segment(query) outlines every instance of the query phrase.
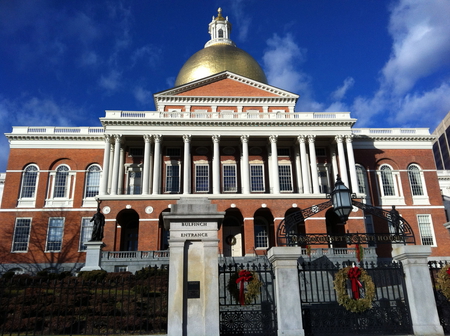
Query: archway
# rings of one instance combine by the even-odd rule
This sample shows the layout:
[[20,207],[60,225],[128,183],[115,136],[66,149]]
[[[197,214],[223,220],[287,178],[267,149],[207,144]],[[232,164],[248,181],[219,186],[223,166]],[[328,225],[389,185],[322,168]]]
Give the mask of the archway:
[[[293,245],[298,246],[298,243],[296,243],[295,244],[295,240],[298,242],[298,237],[301,236],[305,236],[306,234],[305,222],[304,221],[296,221],[296,224],[289,227],[289,233],[288,231],[289,236],[293,238]],[[299,208],[291,208],[287,210],[285,214],[286,219],[289,215],[293,215],[294,213],[298,213],[297,217],[301,218],[303,217]],[[302,247],[306,247],[306,244],[303,244]]]
[[239,209],[227,209],[224,218],[222,225],[223,239],[222,237],[223,255],[226,257],[239,257],[243,255],[243,234],[242,230],[243,226],[243,217]]
[[256,211],[254,215],[254,234],[255,250],[266,250],[273,246],[274,246],[274,218],[270,210],[266,208],[261,208]]
[[120,251],[138,251],[139,226],[139,215],[135,210],[131,209],[124,209],[118,213],[116,220],[118,224],[121,228],[120,239]]

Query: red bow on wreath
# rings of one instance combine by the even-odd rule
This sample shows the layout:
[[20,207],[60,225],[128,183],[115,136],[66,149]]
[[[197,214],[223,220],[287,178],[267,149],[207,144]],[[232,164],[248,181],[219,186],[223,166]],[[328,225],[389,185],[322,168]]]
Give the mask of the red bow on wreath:
[[244,283],[252,281],[253,279],[252,273],[246,270],[241,270],[239,273],[239,277],[236,281],[237,284],[241,284],[240,285],[239,301],[241,305],[245,305],[245,304]]
[[351,282],[351,291],[352,289],[353,299],[355,299],[356,300],[360,298],[359,294],[359,290],[362,286],[361,282],[357,279],[360,277],[361,273],[360,269],[357,267],[351,267],[348,273],[348,277]]
[[446,270],[446,272],[450,277],[450,268]]

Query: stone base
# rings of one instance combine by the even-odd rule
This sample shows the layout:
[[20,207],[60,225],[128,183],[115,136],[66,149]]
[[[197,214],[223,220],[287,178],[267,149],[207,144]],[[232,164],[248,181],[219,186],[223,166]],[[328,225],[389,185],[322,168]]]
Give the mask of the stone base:
[[86,256],[86,260],[85,265],[80,271],[85,271],[102,270],[101,265],[101,258],[102,248],[106,246],[102,241],[97,241],[93,242],[91,241],[84,244],[87,246]]

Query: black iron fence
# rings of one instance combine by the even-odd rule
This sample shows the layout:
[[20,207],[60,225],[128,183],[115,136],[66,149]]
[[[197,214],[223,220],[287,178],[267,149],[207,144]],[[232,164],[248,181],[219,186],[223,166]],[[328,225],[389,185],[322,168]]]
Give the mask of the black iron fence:
[[440,323],[442,326],[446,335],[450,335],[450,301],[446,298],[442,292],[437,289],[437,280],[439,271],[444,267],[448,265],[447,262],[430,261],[429,264],[430,273],[433,285],[434,295],[435,295],[436,305],[440,321]]
[[[256,265],[242,264],[219,265],[219,298],[220,320],[220,332],[221,336],[234,335],[258,335],[273,336],[277,335],[277,324],[276,307],[274,287],[274,274],[270,264]],[[244,282],[244,295],[247,300],[242,306],[237,295],[240,293],[240,284],[236,283],[241,270],[249,271],[252,275],[252,280]]]
[[129,274],[109,273],[104,280],[84,280],[74,277],[69,277],[59,280],[53,280],[38,277],[16,276],[8,280],[0,279],[0,334],[27,335],[31,334],[50,335],[71,335],[88,334],[92,335],[107,334],[155,334],[167,331],[167,303],[168,269],[149,268],[138,276]]
[[299,265],[299,273],[304,331],[307,336],[330,335],[387,335],[412,334],[412,325],[405,286],[403,269],[400,263],[386,264],[362,263],[358,266],[365,269],[375,285],[375,297],[372,308],[360,313],[351,312],[338,304],[333,282],[338,271],[347,265],[334,264],[330,262],[326,263],[312,262]]

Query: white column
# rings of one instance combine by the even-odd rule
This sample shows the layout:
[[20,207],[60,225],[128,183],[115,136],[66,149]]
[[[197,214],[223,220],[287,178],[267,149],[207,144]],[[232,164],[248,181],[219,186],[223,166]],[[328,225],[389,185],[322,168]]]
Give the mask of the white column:
[[301,336],[305,335],[303,327],[302,318],[291,318],[295,316],[301,317],[302,313],[302,309],[300,295],[300,290],[298,272],[298,259],[301,255],[301,247],[272,247],[268,252],[268,257],[273,266],[276,280],[275,285],[275,291],[277,307],[278,335],[291,336]]
[[310,158],[311,172],[313,188],[313,193],[315,194],[319,194],[320,192],[318,177],[317,161],[316,157],[315,144],[315,135],[308,135],[309,149]]
[[347,171],[345,153],[343,143],[343,136],[338,134],[335,138],[337,145],[339,161],[339,165],[340,175],[342,181],[348,188],[349,186],[348,175]]
[[306,137],[303,135],[297,137],[299,143],[300,151],[301,167],[302,171],[303,191],[304,194],[309,194],[311,193],[309,180],[309,171],[308,160],[306,152]]
[[280,193],[279,180],[278,163],[277,144],[277,140],[278,136],[276,135],[272,135],[268,137],[271,145],[271,155],[272,161],[271,159],[272,173],[272,178],[271,180],[273,184],[271,189],[273,194],[278,194]]
[[150,168],[149,170],[150,162],[150,155],[151,139],[151,135],[149,134],[145,134],[143,135],[144,141],[144,154],[142,178],[142,194],[144,195],[148,195],[149,193],[149,180]]
[[333,174],[332,178],[332,182],[333,184],[330,184],[330,188],[335,182],[337,177],[337,174],[339,174],[338,164],[337,163],[336,150],[333,145],[333,148],[331,148],[331,157]]
[[219,150],[220,135],[214,135],[212,136],[213,146],[213,194],[220,194],[220,148]]
[[113,195],[117,195],[118,183],[119,172],[120,154],[121,140],[122,136],[120,135],[114,135],[114,139],[115,143],[114,152],[113,166],[111,190],[110,194]]
[[109,134],[105,134],[105,145],[103,163],[102,172],[99,191],[99,195],[106,195],[107,191],[108,182],[109,174],[110,152],[111,150],[111,137]]
[[123,146],[120,146],[120,154],[119,167],[118,186],[118,194],[123,194],[124,178],[124,174],[125,164],[124,166],[125,160],[125,150]]
[[190,188],[191,182],[191,176],[190,172],[191,168],[191,158],[190,149],[191,135],[185,134],[181,137],[183,137],[184,147],[183,168],[183,194],[190,194],[191,192]]
[[298,193],[302,193],[303,189],[302,174],[301,170],[300,157],[300,152],[298,147],[295,147],[295,167],[297,179],[296,178],[297,182]]
[[433,286],[431,281],[427,258],[431,255],[431,247],[419,245],[401,245],[393,247],[392,255],[394,260],[402,263],[405,276],[405,281],[414,335],[419,335],[423,336],[428,335],[445,335],[440,322],[433,291]]
[[250,192],[250,186],[249,167],[249,163],[248,146],[249,136],[247,135],[243,135],[240,137],[242,144],[242,159],[241,176],[242,174],[241,186],[242,194],[249,194]]
[[[114,158],[114,150],[115,146],[113,144],[110,148],[110,154],[109,159],[110,157],[109,164],[108,178],[107,193],[109,194],[111,193],[112,175],[113,174]],[[111,136],[111,140],[113,141],[113,136]]]
[[162,136],[159,134],[155,134],[157,135],[153,135],[154,139],[155,147],[154,151],[153,180],[153,184],[152,195],[156,195],[160,193],[160,182],[161,160],[161,146]]
[[352,143],[352,139],[353,135],[347,135],[345,136],[346,142],[347,154],[349,166],[349,168],[348,166],[351,184],[351,189],[353,193],[357,193],[358,191],[358,184],[357,179],[356,168]]

